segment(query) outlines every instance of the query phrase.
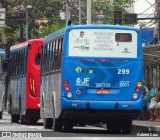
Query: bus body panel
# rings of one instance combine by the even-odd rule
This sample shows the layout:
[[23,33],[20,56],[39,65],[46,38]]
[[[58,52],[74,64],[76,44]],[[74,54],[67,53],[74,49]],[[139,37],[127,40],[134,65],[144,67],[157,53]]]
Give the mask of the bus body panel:
[[3,105],[4,101],[4,93],[5,95],[4,90],[5,92],[4,85],[4,81],[1,81],[0,79],[0,112],[4,111],[3,110],[4,103]]
[[[139,100],[133,101],[102,101],[86,100],[69,100],[64,97],[61,98],[62,105],[61,103],[62,110],[67,109],[89,109],[94,110],[92,109],[99,110],[137,110],[141,111],[142,110],[143,102],[141,102],[142,98],[137,99]],[[117,106],[118,104],[118,108]]]
[[3,61],[5,58],[5,51],[2,49],[0,49],[0,117],[2,117],[3,107],[4,107],[5,93],[5,84],[4,86],[5,75],[2,71],[2,67]]
[[[40,65],[35,65],[35,56],[38,51],[38,49],[41,54],[41,49],[38,48],[42,46],[42,40],[37,42],[32,41],[30,42],[30,46],[28,50],[28,57],[27,55],[28,59],[27,69],[26,84],[27,82],[26,91],[28,93],[30,93],[30,88],[29,90],[30,86],[29,83],[30,78],[33,78],[35,83],[34,83],[35,85],[36,95],[34,98],[31,94],[27,94],[26,98],[27,102],[26,107],[28,109],[40,109],[40,100],[39,96],[41,95],[39,95],[40,89],[40,82],[39,84],[40,78]],[[31,50],[30,48],[31,46]],[[34,47],[35,46],[37,47]]]
[[[87,62],[76,62],[80,60],[77,59],[77,61],[73,61],[65,62],[68,64],[64,66],[64,69],[68,71],[66,73],[64,72],[63,80],[68,80],[70,88],[70,92],[72,92],[74,100],[78,99],[79,100],[93,100],[97,101],[98,100],[102,101],[104,100],[109,101],[109,100],[113,101],[114,100],[119,101],[128,100],[132,100],[132,97],[135,92],[135,88],[137,87],[137,82],[142,81],[142,78],[139,76],[134,77],[136,76],[134,75],[142,75],[141,66],[142,68],[142,63],[140,62],[134,62],[123,64],[122,62],[120,67],[115,67],[112,63],[110,67],[104,66],[106,65],[110,65],[103,62],[101,63],[94,62],[90,62],[89,67]],[[130,73],[129,75],[122,75],[118,74],[118,70],[122,70],[120,69],[127,69],[131,72]],[[106,93],[96,93],[101,90],[99,89],[105,89],[104,92],[106,89]],[[140,93],[138,97],[140,98],[143,95]],[[136,69],[136,73],[134,72],[135,70],[133,67],[133,65]],[[64,86],[62,86],[62,91],[64,91]],[[143,91],[143,87],[141,87],[141,91]],[[62,96],[66,96],[65,92]]]
[[12,114],[19,114],[20,102],[20,98],[21,100],[21,102],[22,112],[23,110],[22,114],[25,114],[26,112],[26,77],[20,77],[22,78],[14,79],[10,79],[9,87],[8,88],[8,92],[10,96],[10,101],[11,99],[10,103],[11,107],[10,105],[11,108],[10,108],[12,112]]
[[[42,77],[41,92],[40,91],[41,95],[40,97],[41,101],[41,107],[43,103],[47,109],[44,110],[44,114],[46,118],[53,118],[53,105],[55,108],[55,118],[58,118],[60,114],[61,110],[60,112],[60,94],[58,94],[62,91],[61,90],[59,86],[59,85],[61,82],[61,74],[59,73],[55,74],[52,74],[45,76]],[[42,114],[42,107],[41,109],[41,116]]]

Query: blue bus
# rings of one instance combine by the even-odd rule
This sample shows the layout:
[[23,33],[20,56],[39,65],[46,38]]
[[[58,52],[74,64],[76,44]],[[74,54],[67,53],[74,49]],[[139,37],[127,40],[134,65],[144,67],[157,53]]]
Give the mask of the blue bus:
[[141,34],[139,28],[115,25],[70,25],[65,28],[46,36],[42,49],[42,56],[37,54],[37,61],[41,59],[41,73],[40,96],[40,110],[41,118],[43,118],[43,122],[44,128],[54,128],[55,131],[61,131],[64,127],[64,131],[71,131],[75,125],[83,125],[101,122],[106,123],[107,131],[118,131],[131,132],[132,126],[132,120],[136,118],[142,110],[143,100],[143,87],[142,83],[143,79],[143,64],[142,47]]
[[4,104],[5,98],[5,87],[4,83],[5,79],[5,75],[2,69],[3,62],[5,58],[5,50],[1,49],[0,50],[0,119],[2,119],[3,113]]

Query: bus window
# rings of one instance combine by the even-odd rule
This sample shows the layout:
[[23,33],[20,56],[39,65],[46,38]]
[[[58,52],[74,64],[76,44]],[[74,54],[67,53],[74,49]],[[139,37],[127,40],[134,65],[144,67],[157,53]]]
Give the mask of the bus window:
[[60,51],[59,53],[60,43],[60,39],[57,40],[57,43],[56,52],[57,50],[56,55],[56,70],[59,70],[59,55]]
[[50,71],[53,71],[54,59],[54,42],[51,42],[50,50],[51,52],[50,59],[49,63],[50,61]]
[[47,45],[45,48],[45,64],[44,62],[45,66],[45,73],[47,73]]
[[60,52],[60,70],[61,68],[62,59],[62,55],[63,43],[63,38],[61,38],[61,39]]
[[52,52],[53,46],[52,47],[52,42],[49,43],[50,47],[49,52],[50,52],[49,57],[48,64],[49,62],[49,73],[51,70],[51,64],[52,54],[53,56]]
[[55,68],[53,68],[55,72],[56,68],[56,51],[57,53],[56,49],[57,45],[57,41],[54,41],[54,66],[53,67]]
[[46,59],[47,57],[46,61],[47,63],[46,64],[47,72],[49,72],[49,64],[50,52],[50,42],[47,47],[47,52]]

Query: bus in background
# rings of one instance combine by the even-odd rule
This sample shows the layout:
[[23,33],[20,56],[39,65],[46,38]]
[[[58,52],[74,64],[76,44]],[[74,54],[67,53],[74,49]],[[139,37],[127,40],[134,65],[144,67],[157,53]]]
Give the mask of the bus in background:
[[1,49],[0,50],[0,119],[2,119],[3,113],[4,102],[5,96],[5,87],[4,83],[5,79],[5,76],[2,69],[3,61],[5,58],[5,50]]
[[10,47],[9,76],[10,77],[8,89],[8,99],[10,104],[9,105],[11,117],[11,122],[15,122],[16,124],[20,119],[20,124],[29,123],[36,123],[40,117],[40,100],[39,96],[40,80],[40,65],[35,63],[36,53],[41,53],[41,48],[43,43],[43,39],[33,39],[26,42],[24,42]]
[[105,122],[108,131],[116,131],[131,132],[132,126],[132,120],[137,117],[142,110],[143,100],[143,87],[142,83],[143,79],[143,68],[142,49],[141,34],[138,28],[113,25],[71,25],[64,28],[45,37],[42,50],[41,65],[40,101],[40,113],[43,120],[43,124],[45,128],[54,128],[55,131],[61,131],[64,125],[64,131],[71,131],[74,125],[80,124],[83,125],[101,122]]

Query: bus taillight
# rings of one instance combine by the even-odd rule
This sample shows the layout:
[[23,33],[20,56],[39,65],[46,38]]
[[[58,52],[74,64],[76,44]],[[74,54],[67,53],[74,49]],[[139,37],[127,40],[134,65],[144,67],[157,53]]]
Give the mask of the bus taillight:
[[141,82],[137,82],[137,86],[139,87],[143,86],[143,83]]
[[63,81],[64,86],[67,86],[68,85],[68,81],[66,80]]
[[66,92],[69,92],[70,91],[70,87],[68,86],[66,86],[65,89]]
[[140,92],[140,88],[138,86],[136,89],[135,87],[135,92],[138,93]]
[[35,84],[35,80],[33,76],[34,75],[29,74],[29,88],[31,96],[36,97],[36,91]]

